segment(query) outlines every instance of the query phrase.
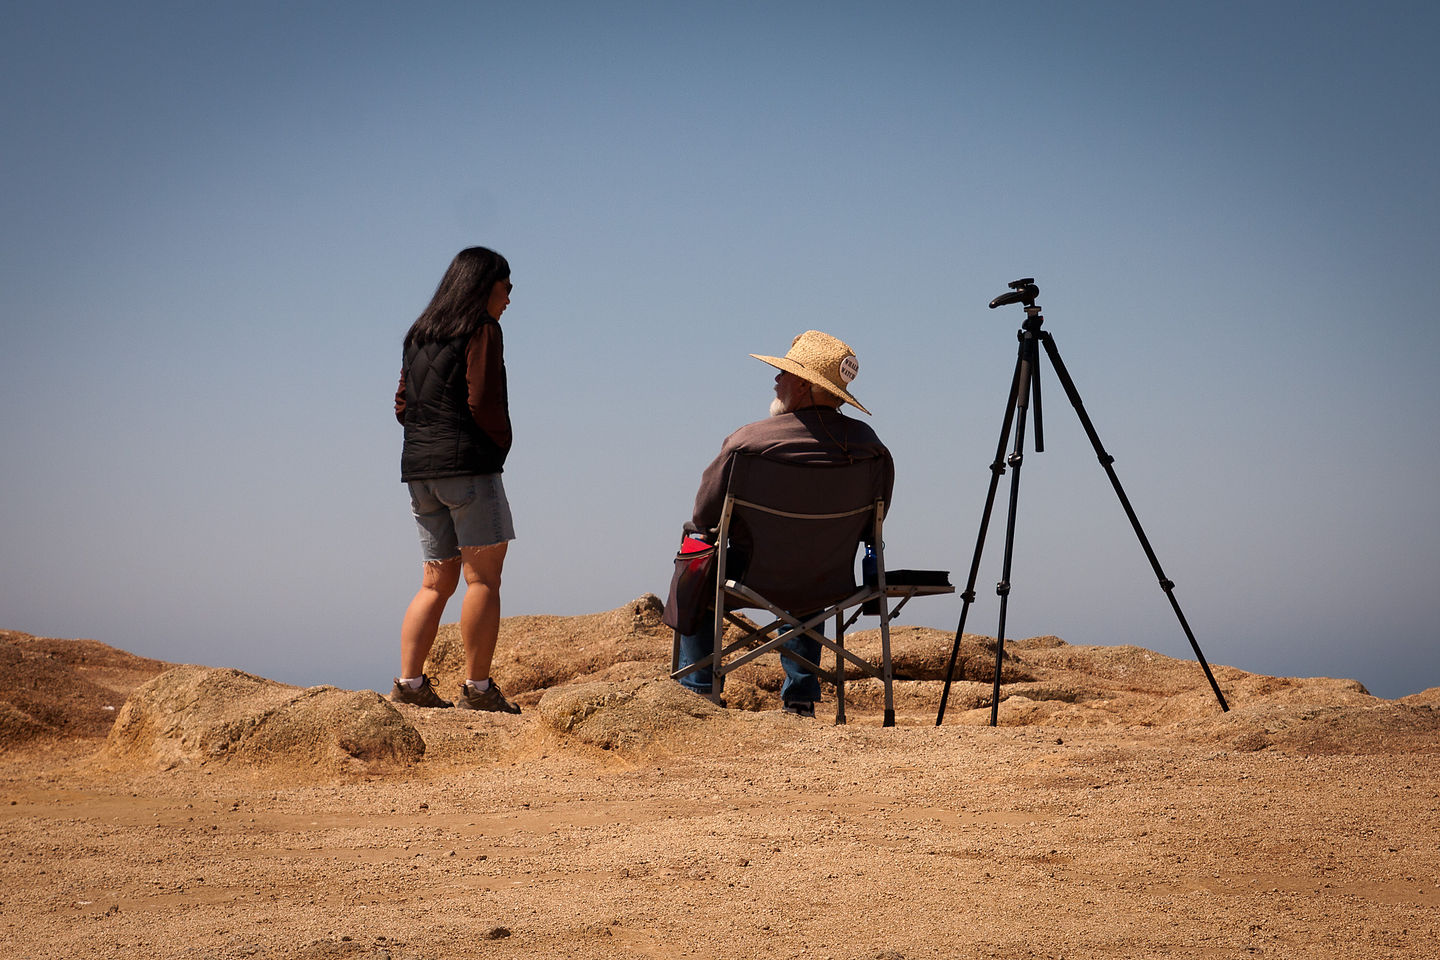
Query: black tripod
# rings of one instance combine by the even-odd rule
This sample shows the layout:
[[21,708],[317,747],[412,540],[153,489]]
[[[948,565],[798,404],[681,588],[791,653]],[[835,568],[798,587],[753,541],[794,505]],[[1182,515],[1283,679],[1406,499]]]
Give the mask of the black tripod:
[[[1223,711],[1230,709],[1173,593],[1174,585],[1165,575],[1114,470],[1114,458],[1105,451],[1050,334],[1040,329],[1044,319],[1035,301],[1039,291],[1032,277],[1010,282],[1011,291],[990,301],[990,308],[1021,302],[1027,318],[1018,332],[1019,346],[1017,361],[985,504],[960,616],[949,660],[936,726],[942,723],[968,612],[975,597],[975,587],[987,531],[999,482],[1007,463],[1012,467],[1002,577],[997,586],[1000,603],[990,725],[997,726],[1001,673],[1020,478],[1027,416],[1033,394],[1036,453],[1044,452],[1039,347],[1041,343],[1107,475]],[[1007,460],[1005,453],[1013,422],[1015,426],[1015,443]]]

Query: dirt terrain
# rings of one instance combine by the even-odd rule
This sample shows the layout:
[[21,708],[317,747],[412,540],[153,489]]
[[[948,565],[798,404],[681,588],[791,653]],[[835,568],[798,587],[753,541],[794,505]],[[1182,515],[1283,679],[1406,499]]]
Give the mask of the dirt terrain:
[[[160,664],[97,643],[0,632],[0,958],[372,959],[665,957],[920,960],[924,958],[1435,958],[1440,950],[1440,687],[1396,701],[1373,698],[1354,680],[1263,677],[1220,665],[1213,669],[1232,709],[1222,714],[1197,664],[1132,646],[1072,647],[1053,637],[1007,642],[999,728],[988,727],[993,640],[966,636],[944,726],[934,726],[951,635],[911,626],[895,629],[897,727],[882,728],[878,682],[847,683],[847,725],[835,726],[833,689],[810,721],[778,711],[779,666],[770,658],[731,679],[724,710],[666,680],[670,640],[650,596],[586,617],[517,617],[504,620],[495,676],[525,709],[520,717],[391,706],[375,692],[295,688],[226,668]],[[446,694],[458,683],[458,637],[446,627],[428,668]],[[874,631],[850,637],[854,650],[875,656]]]

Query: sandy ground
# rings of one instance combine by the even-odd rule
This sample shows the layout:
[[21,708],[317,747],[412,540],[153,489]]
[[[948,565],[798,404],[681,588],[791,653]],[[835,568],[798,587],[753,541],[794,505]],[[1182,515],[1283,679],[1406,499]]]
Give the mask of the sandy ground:
[[[1001,703],[1001,727],[985,727],[984,684],[961,682],[944,727],[934,727],[937,680],[903,680],[897,728],[880,727],[874,682],[856,683],[849,724],[790,717],[766,702],[768,676],[757,672],[753,710],[720,709],[662,679],[664,648],[642,661],[601,657],[573,678],[520,692],[520,717],[400,707],[397,714],[424,739],[423,759],[333,767],[307,753],[149,761],[102,724],[48,722],[48,735],[10,733],[0,756],[0,957],[370,958],[649,957],[917,960],[921,958],[1440,957],[1440,690],[1399,702],[1371,699],[1355,683],[1266,679],[1217,666],[1234,708],[1222,716],[1195,665],[1132,648],[1076,648],[1040,641],[1014,644],[1031,686]],[[505,640],[519,648],[521,631],[551,660],[589,657],[618,633],[626,607],[593,620],[507,621]],[[96,711],[125,714],[115,701],[169,664],[95,667]],[[10,634],[29,662],[47,669],[68,647],[37,662],[31,638]],[[496,669],[520,679],[537,660],[516,656]],[[1117,688],[1112,678],[1148,664],[1144,681]],[[568,646],[547,647],[545,630],[569,636]],[[629,637],[657,636],[648,621]]]

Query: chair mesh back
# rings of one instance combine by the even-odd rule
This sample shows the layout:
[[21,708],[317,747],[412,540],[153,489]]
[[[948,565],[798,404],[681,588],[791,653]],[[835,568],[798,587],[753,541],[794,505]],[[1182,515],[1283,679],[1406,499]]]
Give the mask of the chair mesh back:
[[[754,456],[737,457],[730,478],[729,494],[736,501],[732,506],[730,538],[749,558],[742,577],[745,584],[784,609],[797,613],[817,610],[855,591],[854,567],[857,546],[874,528],[874,503],[882,489],[882,462],[874,459],[838,466],[781,464]],[[782,516],[745,504],[749,503],[787,514],[806,516]],[[835,519],[829,514],[851,514]]]

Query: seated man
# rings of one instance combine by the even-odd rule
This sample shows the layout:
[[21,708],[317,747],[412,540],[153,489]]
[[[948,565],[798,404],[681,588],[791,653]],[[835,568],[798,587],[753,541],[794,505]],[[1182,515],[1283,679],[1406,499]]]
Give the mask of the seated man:
[[[893,485],[893,466],[890,453],[867,424],[843,415],[838,409],[844,402],[869,413],[846,389],[859,371],[854,352],[842,341],[813,329],[795,338],[785,357],[750,355],[777,368],[770,417],[744,426],[727,437],[717,458],[704,470],[691,521],[684,525],[687,533],[708,538],[718,527],[735,455],[754,454],[781,462],[824,465],[845,464],[879,457],[885,463],[883,491],[878,491],[888,506]],[[780,693],[785,711],[812,718],[821,690],[815,673],[786,657],[781,658],[786,677]],[[679,667],[687,667],[713,652],[713,622],[707,617],[695,633],[680,636]],[[784,645],[813,663],[819,663],[820,644],[810,637],[798,634]],[[687,675],[678,681],[691,690],[709,695],[713,672],[706,666]],[[745,545],[732,543],[730,547],[743,553]]]

